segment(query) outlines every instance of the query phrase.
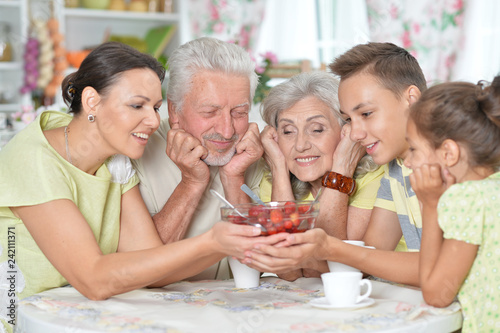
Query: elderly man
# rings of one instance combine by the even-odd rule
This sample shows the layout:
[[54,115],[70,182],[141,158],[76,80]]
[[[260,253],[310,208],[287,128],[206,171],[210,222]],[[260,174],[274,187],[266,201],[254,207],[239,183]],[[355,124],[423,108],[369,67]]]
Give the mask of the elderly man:
[[[239,187],[246,182],[252,189],[257,190],[262,174],[259,162],[263,152],[259,137],[258,125],[248,121],[251,104],[258,79],[254,71],[255,66],[248,53],[241,47],[212,38],[205,37],[188,42],[175,50],[169,59],[169,80],[167,92],[168,120],[162,120],[159,128],[150,139],[142,158],[133,162],[140,178],[140,190],[159,233],[164,243],[196,236],[206,231],[220,219],[220,202],[209,193],[210,188],[222,194],[233,204],[251,201]],[[229,279],[228,263],[224,260],[191,279]]]

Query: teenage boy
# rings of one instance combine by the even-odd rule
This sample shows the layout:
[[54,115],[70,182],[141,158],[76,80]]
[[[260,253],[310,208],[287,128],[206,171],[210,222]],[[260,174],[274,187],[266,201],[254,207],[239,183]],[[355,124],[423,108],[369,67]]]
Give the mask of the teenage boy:
[[426,81],[419,65],[415,58],[402,48],[390,43],[369,43],[354,47],[338,58],[329,66],[332,72],[340,76],[339,97],[341,112],[346,120],[351,123],[351,140],[360,142],[378,165],[384,165],[385,172],[379,190],[369,226],[364,238],[365,243],[374,246],[378,249],[394,250],[401,238],[398,250],[419,251],[422,226],[418,200],[410,185],[409,178],[411,171],[402,164],[408,150],[406,139],[406,124],[410,106],[419,98],[422,91],[426,89]]
[[[410,185],[409,178],[410,170],[402,164],[409,148],[406,139],[406,125],[410,106],[420,97],[422,91],[426,89],[426,81],[421,69],[415,58],[402,48],[390,43],[369,43],[355,46],[339,57],[329,66],[332,72],[340,77],[339,98],[341,111],[344,117],[351,125],[351,139],[362,143],[377,165],[384,165],[385,173],[380,186],[368,229],[363,239],[367,245],[374,246],[377,250],[367,249],[347,244],[333,237],[328,236],[320,229],[314,229],[303,234],[290,235],[288,245],[297,245],[285,248],[280,247],[260,246],[258,251],[250,253],[246,262],[262,270],[279,272],[291,266],[310,267],[318,265],[310,259],[337,261],[358,268],[369,274],[397,282],[418,285],[418,265],[421,230],[422,225],[418,200]],[[408,252],[394,252],[397,247]]]

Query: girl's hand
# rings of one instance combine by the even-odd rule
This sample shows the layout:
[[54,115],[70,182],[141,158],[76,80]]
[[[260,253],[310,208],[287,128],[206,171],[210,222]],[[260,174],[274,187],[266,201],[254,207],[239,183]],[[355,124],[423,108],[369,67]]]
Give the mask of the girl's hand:
[[286,174],[288,174],[288,170],[285,157],[281,151],[278,144],[278,136],[277,132],[275,128],[271,126],[266,126],[260,135],[261,142],[264,148],[264,157],[267,163],[271,167],[271,171],[274,175],[278,170],[284,170]]
[[350,139],[351,124],[346,124],[342,127],[341,134],[341,139],[335,150],[333,157],[332,171],[338,172],[345,176],[352,177],[360,160],[366,153],[366,148],[359,143]]
[[441,170],[440,164],[425,164],[417,168],[413,169],[413,173],[409,176],[411,185],[419,200],[424,205],[428,205],[436,208],[440,197],[448,188],[456,182],[455,177],[446,169]]

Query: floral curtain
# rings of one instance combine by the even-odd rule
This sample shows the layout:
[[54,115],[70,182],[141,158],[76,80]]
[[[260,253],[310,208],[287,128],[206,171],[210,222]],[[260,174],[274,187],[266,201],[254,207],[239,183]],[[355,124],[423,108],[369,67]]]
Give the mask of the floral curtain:
[[371,41],[391,42],[407,49],[411,54],[417,58],[430,85],[450,80],[457,56],[463,44],[463,17],[466,0],[423,0],[419,1],[409,0],[366,0],[367,4]]
[[252,54],[255,50],[258,38],[260,25],[264,17],[265,0],[190,0],[189,13],[191,30],[193,38],[198,38],[204,36],[211,36],[226,41],[235,42],[247,50]]

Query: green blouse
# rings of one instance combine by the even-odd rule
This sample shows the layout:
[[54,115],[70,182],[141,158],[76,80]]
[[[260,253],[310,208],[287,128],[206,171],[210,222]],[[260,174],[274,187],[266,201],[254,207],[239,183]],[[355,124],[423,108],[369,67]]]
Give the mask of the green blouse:
[[464,317],[462,332],[498,332],[500,328],[499,306],[500,294],[500,231],[500,171],[482,180],[470,181],[452,185],[440,198],[438,208],[438,218],[439,224],[444,233],[443,238],[448,239],[453,239],[467,243],[478,245],[478,251],[474,262],[458,294],[458,298],[461,304]]
[[[110,164],[116,167],[116,161],[131,168],[131,164],[127,157],[111,158],[97,170],[95,176],[86,173],[70,164],[53,149],[44,136],[43,131],[68,125],[72,116],[59,112],[49,111],[43,113],[32,123],[14,137],[0,152],[0,277],[3,281],[0,285],[0,294],[8,295],[12,285],[2,283],[9,278],[15,282],[15,302],[30,295],[49,289],[67,285],[67,281],[52,265],[41,251],[21,220],[14,215],[9,207],[36,205],[60,199],[69,199],[76,204],[88,223],[102,252],[106,254],[116,252],[118,244],[120,223],[121,195],[138,184],[138,177],[132,171],[120,180],[116,180],[116,175],[109,172]],[[0,319],[9,321],[10,317],[5,318],[3,312],[0,312]]]

